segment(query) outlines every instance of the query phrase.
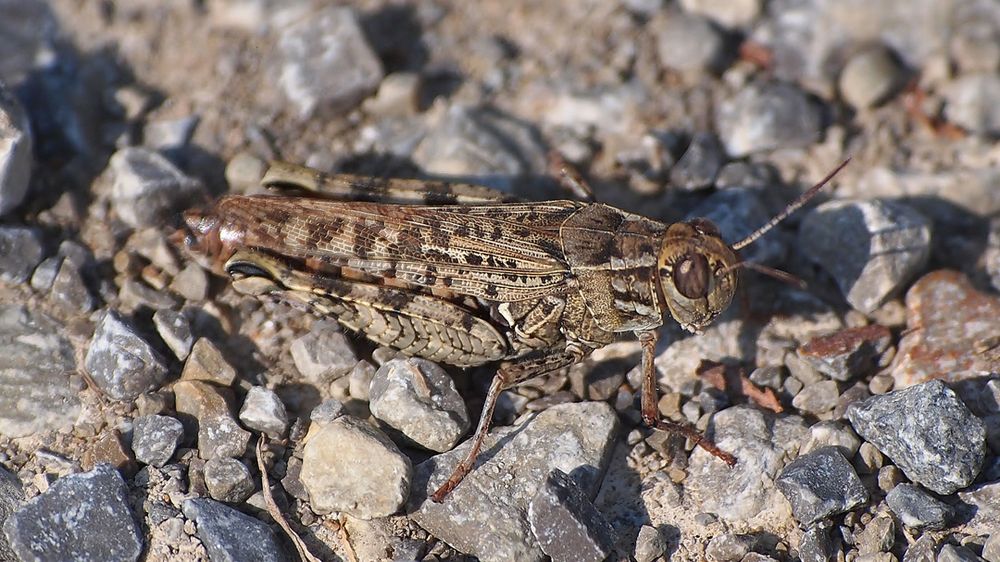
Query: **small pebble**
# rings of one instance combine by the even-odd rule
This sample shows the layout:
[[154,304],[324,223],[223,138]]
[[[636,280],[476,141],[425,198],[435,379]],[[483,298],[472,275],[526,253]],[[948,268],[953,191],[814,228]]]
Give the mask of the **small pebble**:
[[183,436],[184,431],[181,422],[171,416],[157,415],[147,415],[136,418],[133,423],[133,430],[132,447],[136,460],[142,463],[160,467],[168,463],[172,457]]
[[190,323],[185,315],[170,309],[159,309],[153,315],[153,322],[160,336],[178,360],[183,361],[187,358],[191,351],[194,339]]
[[945,528],[954,516],[953,508],[937,499],[916,485],[901,483],[891,489],[886,496],[886,501],[889,507],[906,527],[916,530],[940,530]]
[[893,96],[904,83],[903,69],[894,54],[882,45],[865,49],[850,58],[841,72],[839,86],[843,99],[855,109],[866,109],[881,104]]
[[235,459],[227,458],[214,458],[206,462],[204,469],[204,479],[210,495],[214,499],[228,503],[240,503],[247,499],[254,491],[254,483],[249,469],[241,462]]
[[108,396],[117,400],[130,402],[143,393],[157,389],[166,379],[168,370],[162,358],[138,332],[115,311],[110,310],[102,314],[90,343],[85,359],[85,366],[92,379]]
[[284,404],[276,393],[266,388],[259,386],[253,386],[249,390],[239,413],[240,420],[246,427],[265,434],[272,439],[279,439],[284,436],[288,425],[288,415]]
[[661,64],[667,68],[696,75],[705,72],[720,71],[724,61],[726,43],[722,35],[709,20],[701,16],[673,12],[653,21],[653,31],[657,39],[657,51]]
[[777,487],[791,504],[795,519],[802,524],[809,525],[827,516],[848,511],[868,500],[869,495],[851,465],[835,447],[825,447],[799,457],[787,465],[776,480]]
[[668,547],[668,543],[664,535],[658,528],[648,525],[644,525],[640,527],[635,546],[633,556],[636,562],[652,562],[665,554]]
[[210,560],[229,561],[251,560],[262,562],[282,562],[286,560],[286,548],[269,525],[260,520],[213,500],[205,498],[192,498],[184,501],[182,505],[184,516],[196,523],[196,533],[207,551]]
[[326,384],[351,372],[358,360],[346,335],[338,331],[329,322],[315,322],[309,333],[294,340],[290,347],[292,358],[298,371],[308,380],[318,385]]
[[9,283],[18,284],[28,281],[36,267],[40,264],[45,256],[40,232],[34,228],[4,225],[0,225],[0,279]]
[[230,386],[235,382],[237,374],[235,368],[229,364],[212,341],[204,337],[198,339],[192,347],[190,355],[185,362],[181,376],[181,380],[196,380],[209,382],[224,387]]
[[556,562],[588,561],[599,562],[606,559],[614,545],[615,537],[613,529],[576,482],[559,469],[553,469],[528,505],[528,520],[531,530],[542,550]]
[[789,83],[774,82],[754,85],[742,89],[733,97],[720,103],[716,116],[720,137],[729,156],[735,158],[779,148],[802,148],[813,144],[821,137],[822,125],[820,110],[810,98],[801,90]]

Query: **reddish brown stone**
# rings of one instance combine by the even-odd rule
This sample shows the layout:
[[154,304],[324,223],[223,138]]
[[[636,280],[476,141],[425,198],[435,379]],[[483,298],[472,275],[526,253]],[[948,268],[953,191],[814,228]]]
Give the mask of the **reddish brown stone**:
[[948,270],[939,270],[926,275],[914,284],[906,295],[907,326],[891,368],[896,388],[903,388],[935,379],[953,382],[1000,372],[1000,347],[987,344],[1000,333],[1000,298],[975,290],[966,277],[959,272]]
[[817,370],[833,379],[844,381],[870,373],[875,365],[875,361],[887,348],[891,340],[891,332],[883,325],[869,325],[860,327],[843,329],[836,332],[815,337],[797,350],[799,356]]

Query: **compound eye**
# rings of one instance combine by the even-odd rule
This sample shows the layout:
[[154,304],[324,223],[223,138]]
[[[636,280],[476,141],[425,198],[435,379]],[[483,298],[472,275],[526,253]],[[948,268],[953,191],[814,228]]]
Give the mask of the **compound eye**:
[[702,254],[690,253],[684,255],[674,266],[672,272],[674,286],[680,294],[689,299],[701,299],[707,295],[709,287],[709,265],[707,260]]
[[717,237],[722,236],[717,226],[710,220],[703,218],[694,218],[687,223],[699,231],[707,235]]

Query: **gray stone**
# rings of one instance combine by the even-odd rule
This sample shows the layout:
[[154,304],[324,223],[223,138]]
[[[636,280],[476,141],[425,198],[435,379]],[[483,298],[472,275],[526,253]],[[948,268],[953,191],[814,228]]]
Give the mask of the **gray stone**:
[[799,231],[799,242],[803,252],[832,275],[850,305],[863,313],[870,313],[901,291],[910,280],[924,268],[930,255],[931,223],[914,210],[895,202],[877,200],[869,201],[852,201],[838,200],[824,203],[804,216]]
[[163,466],[169,462],[181,441],[184,431],[181,422],[175,418],[163,415],[149,415],[136,418],[133,423],[133,430],[132,447],[137,461],[159,467]]
[[340,511],[364,519],[387,516],[397,512],[409,497],[412,469],[410,461],[385,434],[371,424],[349,416],[341,416],[330,422],[320,424],[311,431],[303,451],[303,461],[300,479],[309,493],[312,509],[319,514]]
[[126,485],[119,472],[109,465],[102,464],[88,472],[66,476],[58,480],[44,493],[28,501],[8,518],[4,530],[12,549],[21,560],[64,560],[104,562],[138,560],[143,548],[143,537],[129,507]]
[[1000,218],[994,218],[990,223],[987,247],[984,255],[985,269],[990,278],[993,288],[1000,292]]
[[31,277],[30,282],[31,286],[36,290],[42,292],[46,292],[50,290],[64,258],[57,256],[52,256],[42,260],[40,264],[36,267]]
[[185,431],[197,433],[199,454],[204,459],[208,460],[219,457],[237,458],[243,456],[252,434],[239,426],[230,410],[231,391],[201,380],[182,380],[174,383],[175,408],[185,426]]
[[1000,528],[991,533],[989,537],[984,544],[982,554],[983,558],[989,562],[1000,562]]
[[794,459],[781,473],[775,482],[778,488],[791,504],[794,517],[803,525],[810,525],[827,516],[845,512],[868,501],[869,496],[853,468],[836,447],[825,447]]
[[956,505],[960,508],[958,515],[960,520],[964,521],[963,532],[974,534],[985,534],[994,532],[1000,528],[1000,481],[994,481],[974,486],[958,493],[958,498],[962,501]]
[[732,522],[749,522],[765,516],[787,517],[787,506],[781,510],[776,506],[785,505],[773,482],[789,457],[795,453],[808,436],[808,429],[803,420],[796,416],[779,416],[744,406],[735,406],[717,413],[712,419],[713,430],[709,435],[719,447],[738,457],[737,465],[731,468],[700,448],[695,450],[691,455],[685,489],[700,506],[701,510],[717,514],[722,519]]
[[850,459],[857,453],[861,445],[861,440],[850,427],[839,421],[820,421],[809,428],[809,438],[800,449],[800,454],[808,453],[826,446],[833,446],[838,448],[845,458]]
[[705,16],[726,27],[740,27],[749,25],[760,16],[763,6],[763,0],[682,0],[678,3],[687,12]]
[[353,9],[336,6],[327,6],[283,29],[278,40],[280,63],[278,83],[288,100],[296,106],[300,118],[308,118],[318,114],[337,113],[352,109],[365,97],[376,90],[384,74],[381,63],[367,42]]
[[804,148],[818,141],[822,133],[821,113],[816,104],[808,98],[804,92],[792,84],[776,83],[757,84],[741,89],[736,95],[720,104],[716,117],[720,136],[728,155],[735,158],[779,148]]
[[28,191],[32,167],[32,133],[28,115],[17,99],[3,84],[2,76],[0,79],[0,216],[7,214],[23,201]]
[[27,281],[44,257],[44,250],[40,234],[35,228],[0,225],[0,279],[7,282],[17,284]]
[[373,416],[420,447],[439,452],[449,451],[469,429],[470,419],[465,403],[447,372],[435,363],[421,358],[392,359],[379,368],[371,384],[371,396],[370,407]]
[[109,164],[112,174],[112,202],[119,217],[128,225],[137,228],[164,224],[177,212],[190,205],[203,190],[200,182],[187,176],[168,160],[159,154],[144,148],[128,147],[117,151],[111,158]]
[[756,544],[756,540],[751,535],[743,535],[731,533],[723,533],[715,536],[709,540],[705,550],[705,557],[712,562],[736,562],[744,559],[744,558]]
[[152,319],[159,335],[174,354],[178,360],[184,361],[190,354],[193,342],[193,335],[190,323],[186,316],[176,311],[169,309],[160,309],[154,313]]
[[60,28],[59,21],[48,2],[37,0],[5,0],[1,5],[5,17],[0,18],[0,36],[5,38],[0,55],[0,80],[10,84],[20,84],[30,72],[38,70],[42,62],[51,58],[56,38]]
[[710,187],[715,180],[725,159],[722,147],[716,136],[711,133],[697,133],[692,138],[686,151],[670,170],[670,181],[673,186],[687,190],[694,190]]
[[72,426],[80,415],[79,389],[74,386],[71,376],[77,369],[74,350],[62,326],[51,318],[39,312],[34,312],[17,305],[2,305],[0,309],[0,362],[0,435],[12,438],[24,437],[43,431],[64,429]]
[[937,536],[933,533],[923,533],[917,540],[910,544],[903,555],[902,562],[935,562],[938,548]]
[[146,316],[153,311],[168,308],[176,308],[180,304],[177,298],[170,293],[156,289],[141,280],[130,277],[126,277],[123,281],[118,294],[118,306],[120,311],[125,314],[133,314],[137,313],[141,316]]
[[444,176],[474,178],[477,184],[507,191],[512,189],[518,177],[543,172],[546,168],[545,149],[538,132],[533,126],[501,111],[487,107],[473,107],[456,105],[449,107],[438,116],[437,122],[432,124],[430,132],[419,144],[413,154],[413,161],[427,172]]
[[351,398],[368,402],[371,398],[371,386],[376,374],[376,369],[370,362],[363,360],[355,364],[348,377],[349,384],[348,389]]
[[63,259],[57,274],[50,289],[50,298],[58,305],[70,310],[80,312],[88,312],[94,309],[96,302],[89,290],[77,266],[68,259]]
[[309,333],[294,340],[290,347],[292,358],[298,371],[308,380],[316,384],[326,384],[349,373],[354,367],[358,360],[347,337],[343,333],[335,331],[328,322],[315,322]]
[[284,436],[288,425],[288,415],[284,404],[276,393],[264,387],[254,386],[249,390],[239,413],[240,420],[246,427],[265,434],[272,439],[278,439]]
[[986,73],[961,76],[946,86],[944,92],[946,104],[944,110],[945,117],[951,122],[977,134],[988,135],[1000,135],[1000,109],[994,101],[1000,97],[1000,77],[995,73]]
[[208,278],[204,270],[198,265],[194,263],[189,263],[171,280],[170,289],[189,301],[203,301],[206,297],[208,289]]
[[896,464],[910,480],[940,494],[950,494],[971,484],[982,467],[985,455],[985,429],[982,422],[971,413],[952,391],[937,380],[876,396],[854,404],[847,409],[847,416],[860,436],[873,444]]
[[342,402],[336,399],[327,399],[314,408],[310,414],[310,421],[316,424],[322,424],[331,422],[346,413],[344,405]]
[[828,562],[835,559],[836,548],[830,537],[829,526],[821,522],[809,526],[803,534],[799,544],[799,558],[801,562]]
[[471,442],[467,442],[449,452],[434,457],[417,466],[414,479],[414,493],[411,499],[411,517],[422,527],[459,550],[484,559],[504,559],[524,561],[542,561],[544,554],[532,536],[527,518],[528,506],[550,471],[557,467],[567,472],[590,497],[597,491],[617,432],[617,416],[606,403],[587,402],[557,405],[529,418],[521,425],[510,428],[496,428],[487,436],[475,469],[439,504],[424,499],[446,480],[456,465],[468,452]]
[[886,501],[889,507],[906,527],[916,530],[940,530],[945,529],[954,516],[954,510],[948,505],[935,498],[917,486],[912,484],[901,483],[892,488],[886,496]]
[[212,562],[238,562],[252,560],[262,562],[285,562],[289,559],[283,554],[284,549],[274,531],[266,523],[218,502],[203,498],[185,500],[182,508],[185,516],[197,524],[197,535],[204,545]]
[[614,533],[610,525],[575,481],[559,469],[553,469],[530,502],[528,510],[528,520],[532,533],[543,551],[555,562],[587,561],[600,562],[607,558],[615,542]]
[[165,382],[168,372],[167,367],[157,352],[114,310],[110,310],[103,314],[98,323],[85,358],[85,367],[96,384],[113,399],[130,402],[144,392],[148,392],[156,389]]
[[639,530],[633,553],[633,557],[636,562],[652,562],[665,554],[669,545],[665,536],[658,528],[648,525],[642,525]]
[[888,100],[903,86],[905,76],[899,62],[892,52],[883,46],[874,46],[861,51],[850,58],[841,72],[839,80],[839,89],[844,100],[856,109],[864,109],[876,106]]
[[936,562],[983,562],[983,559],[967,548],[963,546],[957,546],[946,542],[941,548],[937,555]]
[[230,458],[215,458],[206,462],[204,468],[204,477],[206,486],[213,499],[229,503],[240,503],[247,499],[254,491],[254,483],[249,469],[240,461]]
[[[15,511],[25,500],[22,484],[16,475],[8,471],[0,465],[0,530],[4,529],[4,525],[11,513]],[[6,535],[0,533],[0,560],[11,561],[16,560],[14,552],[12,551]]]
[[[724,240],[730,244],[738,241],[750,234],[769,220],[774,215],[764,202],[761,190],[753,188],[734,187],[713,193],[687,215],[688,219],[699,217],[709,219],[718,227]],[[744,260],[767,265],[779,263],[786,257],[788,238],[778,229],[774,229],[741,251],[741,256]]]
[[677,71],[694,73],[719,71],[723,64],[726,44],[723,36],[708,19],[699,15],[686,14],[675,11],[651,22],[651,32],[655,35],[657,42],[657,51],[661,64],[666,67]]
[[969,17],[963,21],[959,22],[955,33],[951,40],[950,47],[952,58],[962,74],[991,73],[1000,69],[1000,22],[995,19]]
[[839,395],[839,390],[837,381],[827,380],[806,385],[792,400],[792,405],[798,410],[815,415],[823,414],[832,410],[836,406]]

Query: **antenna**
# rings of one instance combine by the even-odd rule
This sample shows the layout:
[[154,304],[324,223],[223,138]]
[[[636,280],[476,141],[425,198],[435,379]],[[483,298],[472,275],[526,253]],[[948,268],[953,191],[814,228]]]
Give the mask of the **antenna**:
[[850,162],[851,158],[849,157],[819,182],[813,186],[794,201],[788,205],[785,209],[761,227],[743,239],[731,245],[731,248],[735,251],[743,248],[754,242],[779,223],[801,207],[811,199],[838,173]]

